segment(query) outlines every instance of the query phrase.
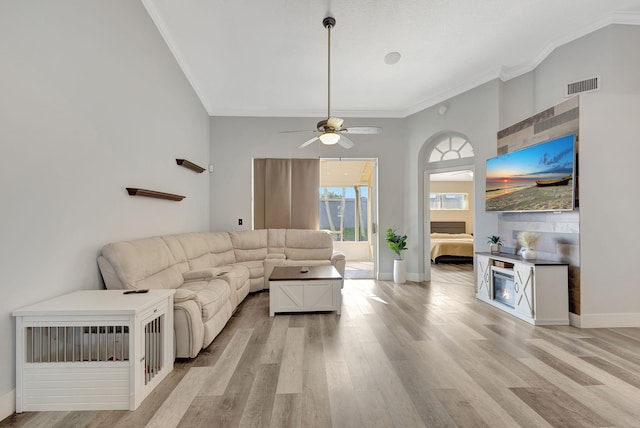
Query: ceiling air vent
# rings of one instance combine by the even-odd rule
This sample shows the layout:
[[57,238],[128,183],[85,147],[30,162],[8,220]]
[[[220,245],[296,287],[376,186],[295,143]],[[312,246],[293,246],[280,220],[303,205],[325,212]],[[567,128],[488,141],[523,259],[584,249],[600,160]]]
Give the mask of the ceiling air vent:
[[591,92],[599,90],[599,85],[600,77],[596,76],[591,78],[575,82],[569,83],[567,86],[567,91],[566,96],[570,96],[575,94],[582,93]]

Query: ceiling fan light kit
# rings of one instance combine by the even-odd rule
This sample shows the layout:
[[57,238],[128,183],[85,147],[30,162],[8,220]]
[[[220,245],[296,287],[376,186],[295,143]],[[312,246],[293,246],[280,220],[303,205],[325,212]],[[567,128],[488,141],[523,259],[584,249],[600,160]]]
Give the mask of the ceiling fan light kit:
[[341,137],[337,134],[334,132],[325,132],[319,136],[320,141],[324,144],[327,145],[332,145],[338,143]]
[[[343,128],[344,119],[332,117],[330,108],[331,104],[331,29],[335,26],[336,22],[335,18],[328,16],[323,19],[323,26],[327,29],[328,35],[328,75],[327,96],[328,100],[327,105],[327,119],[317,123],[316,131],[311,131],[320,133],[320,135],[312,138],[299,146],[301,148],[308,146],[317,140],[326,145],[330,145],[339,144],[343,147],[348,149],[354,146],[354,143],[343,134],[347,133],[352,134],[378,134],[382,132],[382,128],[369,126],[365,127],[359,127]],[[305,131],[282,131],[285,132],[307,132]]]

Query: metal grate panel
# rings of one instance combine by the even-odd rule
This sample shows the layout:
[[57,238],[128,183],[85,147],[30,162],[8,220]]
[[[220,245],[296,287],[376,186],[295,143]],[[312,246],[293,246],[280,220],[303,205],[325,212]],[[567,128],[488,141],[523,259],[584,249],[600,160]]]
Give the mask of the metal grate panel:
[[163,342],[164,314],[147,323],[144,328],[145,336],[145,353],[144,357],[145,365],[145,385],[151,381],[163,368],[163,352],[164,346]]
[[26,363],[88,362],[121,361],[129,361],[129,326],[97,326],[60,326],[26,327]]
[[566,95],[569,96],[580,93],[590,92],[599,90],[599,76],[567,84],[567,91]]

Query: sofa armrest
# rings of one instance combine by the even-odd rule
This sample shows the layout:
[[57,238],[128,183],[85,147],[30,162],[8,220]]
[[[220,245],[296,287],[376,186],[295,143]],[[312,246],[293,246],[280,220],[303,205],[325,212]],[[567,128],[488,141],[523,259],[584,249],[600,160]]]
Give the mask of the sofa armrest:
[[345,259],[345,254],[341,252],[333,252],[331,259],[331,263],[334,265],[339,261],[344,261]]
[[225,270],[221,268],[209,268],[205,269],[183,272],[182,276],[185,282],[191,281],[195,281],[210,280],[216,277],[218,277],[221,272],[225,272]]
[[268,253],[265,259],[279,260],[283,260],[286,259],[286,255],[283,253]]
[[176,301],[176,298],[183,292],[188,292],[191,290],[182,290],[178,289],[174,295],[174,345],[176,358],[192,358],[196,357],[202,348],[204,337],[204,325],[202,321],[202,310],[197,300],[189,299],[182,301]]
[[344,286],[344,277],[346,265],[346,261],[344,253],[338,252],[334,252],[331,258],[331,263],[336,269],[339,272],[343,279],[342,282],[342,286]]
[[182,303],[191,300],[195,301],[199,308],[200,304],[196,294],[194,291],[187,289],[179,288],[175,290],[174,297],[174,305],[178,303]]
[[108,289],[124,289],[126,288],[119,278],[112,264],[103,256],[98,256],[98,262],[99,268],[106,287]]

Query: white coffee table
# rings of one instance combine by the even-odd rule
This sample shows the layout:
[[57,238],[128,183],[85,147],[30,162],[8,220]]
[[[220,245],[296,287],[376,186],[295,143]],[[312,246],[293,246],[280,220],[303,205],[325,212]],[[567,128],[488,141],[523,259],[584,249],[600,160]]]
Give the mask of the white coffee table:
[[301,312],[334,311],[341,314],[341,290],[342,278],[338,271],[332,266],[309,266],[307,272],[301,272],[302,267],[275,267],[269,279],[270,293],[270,316],[274,316],[275,312]]

